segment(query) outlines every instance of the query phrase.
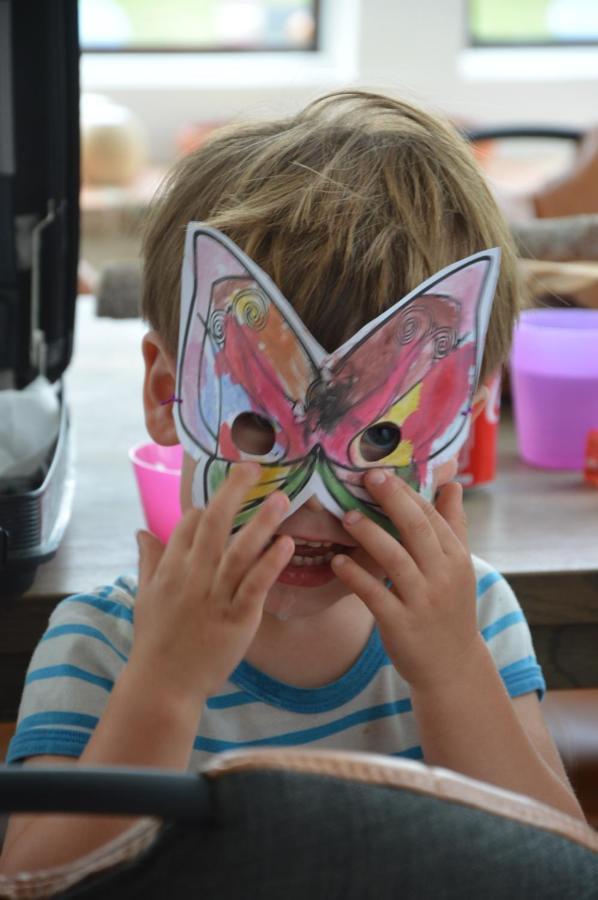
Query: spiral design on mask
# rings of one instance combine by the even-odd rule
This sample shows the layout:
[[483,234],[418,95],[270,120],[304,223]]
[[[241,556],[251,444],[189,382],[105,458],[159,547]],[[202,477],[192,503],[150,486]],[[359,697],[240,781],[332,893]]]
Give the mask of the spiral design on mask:
[[265,325],[268,317],[269,304],[265,296],[255,289],[249,288],[238,292],[235,297],[232,304],[232,310],[237,319],[240,324],[249,326],[252,330],[260,331]]
[[402,346],[418,340],[425,336],[429,331],[431,324],[431,317],[429,312],[422,306],[412,306],[403,313],[399,319],[397,333],[397,339]]
[[214,310],[210,315],[208,327],[211,336],[217,345],[221,347],[224,345],[225,335],[224,329],[225,325],[226,312],[223,310]]
[[455,347],[457,342],[457,334],[455,329],[445,326],[437,329],[434,334],[433,339],[433,351],[435,359],[443,359],[451,353]]

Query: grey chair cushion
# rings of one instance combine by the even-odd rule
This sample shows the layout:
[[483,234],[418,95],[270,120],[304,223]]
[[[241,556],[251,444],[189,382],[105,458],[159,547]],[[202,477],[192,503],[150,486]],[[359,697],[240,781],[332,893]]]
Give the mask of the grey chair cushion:
[[236,771],[211,783],[212,819],[202,827],[164,826],[156,843],[132,863],[73,888],[62,897],[80,900],[131,900],[153,898],[199,898],[203,900],[381,900],[416,898],[428,900],[463,900],[468,897],[489,900],[587,900],[598,897],[598,854],[566,837],[483,810],[418,792],[298,771]]

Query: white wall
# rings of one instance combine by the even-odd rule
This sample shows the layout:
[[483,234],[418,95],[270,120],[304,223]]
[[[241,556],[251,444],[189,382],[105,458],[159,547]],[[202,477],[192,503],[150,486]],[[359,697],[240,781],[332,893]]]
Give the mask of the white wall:
[[352,84],[398,93],[417,102],[481,124],[518,123],[571,124],[585,128],[598,122],[598,47],[567,50],[472,51],[465,48],[464,0],[324,0],[323,49],[319,54],[270,54],[144,57],[84,56],[82,66],[82,89],[103,93],[133,110],[143,120],[149,132],[152,154],[157,161],[170,160],[175,153],[175,132],[184,123],[206,119],[289,113],[324,91]]

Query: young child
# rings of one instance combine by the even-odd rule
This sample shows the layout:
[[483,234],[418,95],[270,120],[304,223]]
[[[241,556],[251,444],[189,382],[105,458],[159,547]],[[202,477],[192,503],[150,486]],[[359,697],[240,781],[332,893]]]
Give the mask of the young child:
[[[583,819],[539,709],[544,684],[522,611],[505,581],[485,563],[470,556],[454,457],[434,470],[435,507],[382,464],[367,469],[363,486],[393,527],[386,530],[357,508],[335,516],[313,495],[289,515],[289,499],[282,490],[271,493],[252,518],[230,538],[238,512],[263,473],[257,462],[235,464],[204,510],[191,506],[195,459],[185,453],[181,485],[182,519],[165,547],[149,532],[139,533],[139,579],[122,575],[113,585],[67,599],[57,607],[31,661],[9,761],[34,765],[51,762],[198,769],[214,754],[229,748],[267,745],[342,748],[421,759],[530,796]],[[162,445],[179,443],[175,418],[181,260],[187,223],[198,220],[224,233],[269,275],[317,341],[328,353],[444,266],[498,245],[503,255],[475,404],[484,403],[484,382],[506,358],[517,308],[518,281],[509,235],[465,145],[447,124],[398,100],[357,90],[326,96],[291,118],[229,128],[178,164],[151,214],[146,233],[143,313],[153,329],[143,338],[145,417],[151,438]],[[4,872],[48,866],[78,857],[118,834],[130,823],[123,819],[58,816],[14,816],[8,830],[2,864]],[[251,415],[241,422],[236,440],[250,456],[265,453],[263,421]],[[373,435],[373,452],[385,443],[384,429]]]

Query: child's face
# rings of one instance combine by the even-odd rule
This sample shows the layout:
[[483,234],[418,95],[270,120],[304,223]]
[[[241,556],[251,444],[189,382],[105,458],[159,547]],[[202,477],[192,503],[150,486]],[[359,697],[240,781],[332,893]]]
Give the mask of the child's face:
[[[363,566],[382,579],[383,574],[364,550],[358,547],[343,527],[341,520],[323,508],[315,497],[311,497],[281,524],[277,532],[295,537],[297,552],[270,592],[265,607],[266,611],[282,619],[312,615],[325,610],[347,594],[346,588],[334,575],[328,561],[330,553],[342,546],[344,554],[348,552]],[[172,413],[172,405],[166,401],[174,394],[175,385],[176,361],[164,350],[161,340],[154,331],[144,337],[142,350],[145,364],[144,401],[146,425],[151,436],[159,444],[167,445],[179,443]],[[196,464],[192,457],[184,452],[180,497],[183,512],[192,506],[192,483]],[[454,457],[434,470],[434,491],[453,479],[457,470],[457,463]],[[481,387],[474,398],[473,418],[482,411],[488,396],[487,388]],[[249,427],[245,437],[259,451],[263,436],[258,428]]]

